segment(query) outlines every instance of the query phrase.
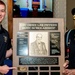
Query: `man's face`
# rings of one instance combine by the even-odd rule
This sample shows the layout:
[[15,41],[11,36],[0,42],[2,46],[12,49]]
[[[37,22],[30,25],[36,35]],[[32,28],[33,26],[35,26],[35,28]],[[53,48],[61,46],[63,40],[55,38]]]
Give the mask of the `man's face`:
[[0,23],[1,23],[5,16],[5,12],[6,14],[5,10],[5,6],[4,5],[0,5]]
[[38,40],[36,41],[40,43],[42,39],[42,35],[40,34],[38,34],[36,39]]

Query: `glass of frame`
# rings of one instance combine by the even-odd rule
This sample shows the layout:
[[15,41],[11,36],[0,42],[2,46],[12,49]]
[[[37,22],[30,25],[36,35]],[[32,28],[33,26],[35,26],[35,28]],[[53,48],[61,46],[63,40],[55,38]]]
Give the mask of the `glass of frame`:
[[13,0],[13,17],[16,18],[18,17],[23,18],[31,18],[35,17],[33,18],[37,17],[38,19],[38,17],[42,18],[46,18],[44,17],[48,18],[48,17],[52,18],[53,16],[53,0]]

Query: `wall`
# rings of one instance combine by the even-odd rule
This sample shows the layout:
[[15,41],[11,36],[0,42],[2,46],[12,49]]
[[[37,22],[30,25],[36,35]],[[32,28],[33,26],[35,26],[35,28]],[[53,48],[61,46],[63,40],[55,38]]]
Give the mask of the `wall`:
[[[8,19],[6,18],[8,18],[7,14],[8,16],[7,10],[6,8],[6,15],[2,23],[2,25],[7,31],[8,29]],[[5,2],[7,8],[7,0],[1,0]]]
[[54,18],[63,18],[64,19],[65,27],[66,29],[66,0],[54,0]]
[[75,9],[75,0],[67,0],[67,10],[65,11],[67,11],[66,15],[67,13],[66,18],[67,22],[66,20],[67,27],[69,29],[73,29],[74,28],[74,24],[73,17],[71,13],[71,11],[74,7]]

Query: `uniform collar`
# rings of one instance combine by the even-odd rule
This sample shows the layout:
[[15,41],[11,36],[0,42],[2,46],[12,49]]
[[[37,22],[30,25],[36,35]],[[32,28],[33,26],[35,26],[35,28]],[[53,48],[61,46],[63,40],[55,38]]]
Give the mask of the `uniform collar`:
[[0,25],[0,35],[3,31],[3,28],[1,24]]

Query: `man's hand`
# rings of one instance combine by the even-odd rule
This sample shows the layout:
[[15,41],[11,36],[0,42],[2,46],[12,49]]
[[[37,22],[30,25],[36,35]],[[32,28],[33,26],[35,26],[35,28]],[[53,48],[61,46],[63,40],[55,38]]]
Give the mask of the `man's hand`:
[[66,61],[63,65],[63,66],[65,70],[68,66],[69,62],[67,59]]
[[63,73],[62,71],[63,75],[68,75],[68,68],[67,70],[69,62],[67,59],[63,65],[64,71],[63,69]]
[[75,75],[75,69],[66,69],[63,71],[63,75]]
[[7,74],[8,73],[10,69],[16,70],[18,68],[14,67],[9,67],[6,65],[2,66],[0,66],[0,73],[5,74]]

